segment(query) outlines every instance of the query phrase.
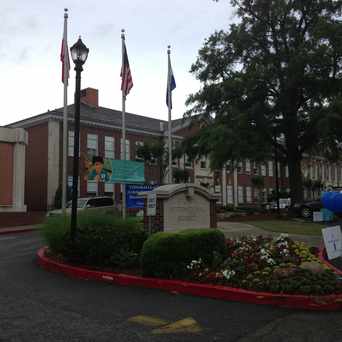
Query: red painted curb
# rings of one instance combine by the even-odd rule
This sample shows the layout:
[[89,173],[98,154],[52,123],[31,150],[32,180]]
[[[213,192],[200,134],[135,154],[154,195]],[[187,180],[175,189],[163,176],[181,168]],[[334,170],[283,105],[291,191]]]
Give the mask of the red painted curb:
[[31,228],[27,229],[14,229],[12,230],[0,229],[0,235],[16,234],[19,233],[31,232],[37,230],[36,228]]
[[184,281],[161,279],[142,277],[118,273],[95,271],[85,268],[72,266],[55,261],[45,256],[46,246],[37,251],[38,264],[48,271],[60,272],[69,276],[81,279],[95,280],[109,282],[125,286],[135,286],[148,288],[152,288],[204,297],[233,301],[237,301],[255,304],[269,304],[287,308],[298,309],[328,311],[342,310],[342,295],[309,296],[305,295],[295,295],[277,294],[265,292],[258,292],[229,287],[194,283]]
[[326,251],[324,247],[325,246],[321,246],[319,250],[318,259],[319,257],[320,261],[330,268],[337,274],[342,276],[342,271],[331,264],[327,259]]

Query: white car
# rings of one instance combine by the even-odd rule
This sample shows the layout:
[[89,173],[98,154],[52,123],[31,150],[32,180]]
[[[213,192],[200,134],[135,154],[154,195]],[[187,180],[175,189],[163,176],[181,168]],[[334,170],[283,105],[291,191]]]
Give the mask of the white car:
[[[78,198],[77,205],[77,211],[81,211],[87,209],[99,209],[103,208],[114,207],[114,202],[112,197],[108,197],[104,196],[102,197],[92,197]],[[55,209],[57,210],[52,210],[47,213],[47,216],[58,215],[62,214],[62,209]],[[73,201],[69,201],[67,204],[66,212],[67,214],[71,214],[72,202]]]
[[[288,209],[291,205],[291,199],[289,198],[279,198],[279,208],[282,209]],[[273,201],[268,203],[267,203],[264,205],[267,210],[272,210],[277,209],[277,201]]]

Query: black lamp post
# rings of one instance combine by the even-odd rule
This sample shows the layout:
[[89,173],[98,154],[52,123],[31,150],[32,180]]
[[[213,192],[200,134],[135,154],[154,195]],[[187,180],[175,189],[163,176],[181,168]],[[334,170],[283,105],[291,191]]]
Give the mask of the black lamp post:
[[71,228],[70,226],[71,241],[74,241],[77,224],[77,210],[78,188],[79,166],[79,144],[80,122],[80,98],[81,78],[82,66],[85,62],[87,58],[89,50],[83,43],[80,36],[78,40],[70,49],[72,59],[75,65],[76,77],[76,85],[74,105],[74,144],[73,167],[73,176],[72,199]]
[[277,210],[277,214],[280,215],[279,193],[279,185],[278,166],[278,157],[277,138],[277,127],[276,123],[273,123],[273,130],[274,148],[274,153],[275,171],[275,178],[276,196]]

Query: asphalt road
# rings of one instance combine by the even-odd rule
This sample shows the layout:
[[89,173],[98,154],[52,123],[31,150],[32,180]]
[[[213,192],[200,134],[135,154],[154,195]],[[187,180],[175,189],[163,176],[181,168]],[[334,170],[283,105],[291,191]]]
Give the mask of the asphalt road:
[[0,236],[0,341],[28,341],[32,342],[47,341],[121,341],[129,342],[150,341],[223,341],[228,342],[265,341],[269,342],[314,341],[342,341],[342,313],[322,313],[293,311],[265,306],[220,301],[168,293],[156,290],[115,286],[103,283],[68,278],[60,274],[50,273],[38,267],[35,261],[35,251],[43,244],[37,232]]

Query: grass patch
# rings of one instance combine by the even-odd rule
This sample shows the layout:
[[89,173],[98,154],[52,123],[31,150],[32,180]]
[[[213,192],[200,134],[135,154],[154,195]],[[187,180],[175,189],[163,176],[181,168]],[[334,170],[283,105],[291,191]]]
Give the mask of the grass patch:
[[307,235],[314,236],[321,236],[321,229],[325,227],[324,224],[309,222],[301,222],[290,220],[268,220],[266,221],[246,221],[245,223],[252,225],[256,227],[267,231],[274,232],[293,234]]

